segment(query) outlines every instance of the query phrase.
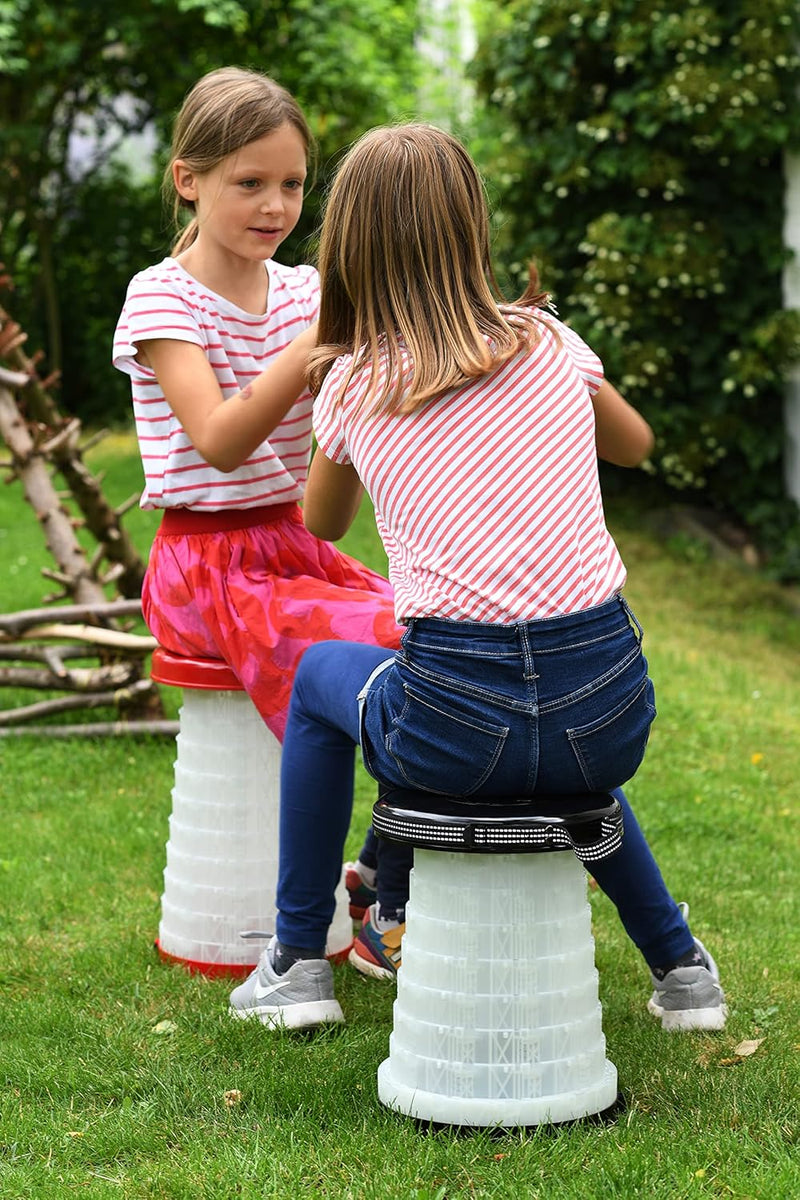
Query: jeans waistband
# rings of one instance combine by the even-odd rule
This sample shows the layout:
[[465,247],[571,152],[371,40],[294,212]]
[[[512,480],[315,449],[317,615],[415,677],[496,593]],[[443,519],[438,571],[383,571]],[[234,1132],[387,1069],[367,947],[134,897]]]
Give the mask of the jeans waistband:
[[564,634],[590,627],[622,612],[631,622],[641,638],[642,631],[638,621],[620,592],[599,605],[573,613],[530,621],[505,624],[444,620],[437,618],[409,618],[406,639],[412,639],[414,635],[435,635],[437,639],[455,643],[462,639],[479,638],[487,642],[508,643],[518,640],[522,631],[533,638],[552,632]]
[[207,511],[195,510],[183,507],[169,508],[164,510],[157,536],[162,536],[225,532],[273,523],[300,513],[299,508],[295,501],[272,505],[265,505],[244,509]]

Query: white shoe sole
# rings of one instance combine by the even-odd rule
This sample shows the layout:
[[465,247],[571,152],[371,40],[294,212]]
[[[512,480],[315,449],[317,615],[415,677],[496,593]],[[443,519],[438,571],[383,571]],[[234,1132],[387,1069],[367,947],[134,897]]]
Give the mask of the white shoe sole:
[[382,967],[359,955],[354,946],[351,950],[348,956],[348,962],[363,975],[372,978],[382,980],[396,980],[397,975],[396,971]]
[[676,1011],[666,1010],[651,999],[647,1003],[648,1011],[661,1020],[663,1029],[670,1032],[717,1031],[724,1029],[727,1016],[727,1007],[724,1003],[718,1007],[693,1010],[689,1009]]
[[338,1001],[334,1000],[327,1001],[316,1001],[303,1004],[254,1008],[241,1008],[229,1007],[229,1015],[240,1020],[254,1019],[271,1029],[295,1029],[310,1028],[327,1023],[344,1023],[344,1015]]

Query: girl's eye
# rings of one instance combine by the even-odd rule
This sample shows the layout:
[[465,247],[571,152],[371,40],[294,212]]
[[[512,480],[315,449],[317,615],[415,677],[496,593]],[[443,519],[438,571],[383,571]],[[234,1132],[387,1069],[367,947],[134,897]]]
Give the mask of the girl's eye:
[[303,182],[300,180],[295,179],[291,180],[287,180],[284,185],[288,189],[294,191],[298,190],[302,190],[303,186]]
[[240,186],[248,190],[253,190],[259,185],[259,181],[256,179],[247,179],[241,181]]

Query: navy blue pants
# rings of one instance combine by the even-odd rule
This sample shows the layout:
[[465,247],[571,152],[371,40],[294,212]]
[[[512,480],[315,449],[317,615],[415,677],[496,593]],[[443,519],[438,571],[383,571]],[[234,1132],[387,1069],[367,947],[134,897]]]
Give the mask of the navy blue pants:
[[[410,622],[398,654],[392,657],[382,648],[343,642],[322,642],[307,649],[296,675],[282,756],[280,849],[277,934],[282,942],[310,950],[323,949],[351,816],[355,747],[360,743],[367,770],[384,783],[441,793],[485,798],[616,789],[634,774],[643,756],[655,708],[639,626],[625,601],[619,596],[603,605],[574,615],[505,626],[423,619]],[[622,850],[592,867],[597,882],[618,908],[624,927],[651,966],[667,966],[692,949],[693,939],[678,907],[671,898],[630,806],[621,791],[614,791],[623,806],[624,833]],[[387,843],[382,849],[379,882],[381,903],[390,904],[380,879],[382,872],[392,881],[392,853]],[[398,846],[396,884],[407,870],[407,857]]]

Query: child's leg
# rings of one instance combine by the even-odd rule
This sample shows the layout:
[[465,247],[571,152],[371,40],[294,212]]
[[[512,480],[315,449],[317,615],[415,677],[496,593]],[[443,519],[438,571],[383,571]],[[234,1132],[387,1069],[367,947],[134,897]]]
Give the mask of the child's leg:
[[371,823],[368,828],[362,848],[358,856],[358,862],[370,870],[377,871],[378,863],[378,852],[379,840],[375,834]]
[[382,919],[401,923],[405,921],[405,908],[409,892],[409,875],[413,865],[413,847],[381,838],[377,839],[378,850],[377,898],[379,915]]
[[617,788],[614,793],[623,807],[623,836],[621,850],[609,858],[594,864],[593,871],[599,885],[615,904],[627,933],[641,951],[651,969],[653,992],[647,1006],[649,1011],[660,1019],[666,1031],[719,1030],[724,1028],[727,1010],[716,964],[704,945],[692,936],[683,914],[669,894],[637,821],[622,791]]
[[[624,928],[651,968],[668,968],[694,951],[694,940],[682,913],[666,887],[657,864],[622,789],[615,789],[614,794],[622,806],[624,835],[621,849],[609,859],[593,864],[593,874],[599,885],[616,906]],[[379,966],[395,970],[400,956],[393,953],[388,963],[382,940],[388,929],[405,919],[405,904],[408,898],[408,875],[413,863],[413,853],[403,853],[410,848],[378,838],[378,905],[370,917],[370,929],[361,933],[349,961],[359,969],[364,970],[363,958],[369,963],[379,960]]]
[[[641,952],[650,967],[670,966],[693,948],[693,938],[680,909],[671,896],[629,802],[620,787],[613,792],[623,808],[623,837],[621,849],[611,858],[592,865],[593,874],[599,885],[616,906],[626,932]],[[409,886],[408,878],[413,862],[412,848],[383,839],[377,839],[371,838],[377,842],[378,866],[377,893],[380,915],[387,917],[396,913],[399,921],[403,921]]]
[[335,905],[334,894],[341,870],[343,849],[350,822],[352,808],[355,747],[360,737],[357,695],[376,666],[391,657],[384,648],[350,643],[325,642],[309,647],[303,657],[295,679],[282,755],[277,933],[280,944],[322,957]]
[[378,837],[377,842],[378,867],[377,880],[377,901],[367,908],[362,926],[355,940],[348,961],[363,974],[379,979],[394,979],[401,962],[401,942],[405,927],[405,907],[409,892],[409,876],[413,863],[413,847]]
[[651,968],[669,967],[694,949],[694,940],[680,909],[667,889],[659,869],[631,807],[621,789],[615,789],[613,793],[623,808],[623,835],[621,849],[611,857],[592,864],[592,872],[598,884],[615,905],[627,934],[638,948]]

